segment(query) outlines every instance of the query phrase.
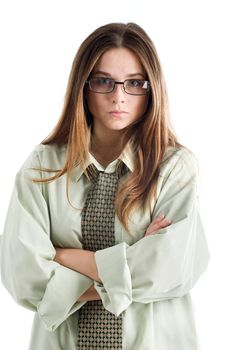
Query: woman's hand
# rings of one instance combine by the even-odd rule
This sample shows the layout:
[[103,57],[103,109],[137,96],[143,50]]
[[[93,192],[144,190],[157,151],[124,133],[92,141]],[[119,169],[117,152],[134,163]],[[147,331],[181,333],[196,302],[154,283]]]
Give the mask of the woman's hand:
[[155,234],[159,230],[168,226],[172,223],[172,221],[166,218],[165,218],[164,214],[160,214],[159,216],[155,217],[155,218],[148,227],[144,235],[144,237]]

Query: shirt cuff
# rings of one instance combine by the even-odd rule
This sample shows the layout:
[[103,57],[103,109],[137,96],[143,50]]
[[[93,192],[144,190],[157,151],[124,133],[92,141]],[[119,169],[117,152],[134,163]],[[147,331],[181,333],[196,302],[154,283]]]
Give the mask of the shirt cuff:
[[80,296],[93,284],[93,280],[73,270],[60,265],[55,270],[53,276],[48,283],[43,298],[40,302],[37,307],[38,314],[41,319],[45,325],[46,329],[51,332],[55,330],[62,322],[72,314],[83,306],[87,301],[77,302]]
[[129,268],[127,263],[126,252],[126,248],[129,246],[124,242],[116,245],[105,249],[96,251],[95,255],[95,259],[99,276],[102,282],[102,283],[94,281],[94,286],[100,296],[104,306],[106,310],[112,313],[118,317],[132,302],[132,289],[131,276]]

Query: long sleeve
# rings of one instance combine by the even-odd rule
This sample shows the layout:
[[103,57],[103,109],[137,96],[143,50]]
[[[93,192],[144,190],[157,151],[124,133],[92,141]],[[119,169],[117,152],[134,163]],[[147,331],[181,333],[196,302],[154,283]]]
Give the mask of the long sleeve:
[[93,284],[93,281],[87,277],[77,272],[67,268],[53,261],[56,251],[50,239],[50,217],[47,203],[43,195],[43,184],[33,183],[29,177],[38,177],[39,172],[28,169],[34,167],[40,168],[39,156],[33,151],[31,155],[22,167],[16,176],[14,189],[11,198],[3,234],[0,241],[1,277],[3,284],[12,296],[16,302],[24,307],[37,312],[47,330],[53,331],[67,318],[86,302],[77,302],[78,298]]
[[181,297],[189,292],[206,268],[210,257],[203,227],[199,213],[197,191],[197,165],[194,157],[191,152],[185,149],[181,149],[162,167],[159,180],[161,184],[159,194],[153,208],[152,219],[160,213],[163,213],[172,220],[172,225],[159,231],[153,235],[142,238],[130,246],[124,242],[96,252],[95,257],[100,278],[102,283],[95,282],[95,287],[101,297],[104,307],[117,316],[129,306],[132,302],[147,303],[174,298]]

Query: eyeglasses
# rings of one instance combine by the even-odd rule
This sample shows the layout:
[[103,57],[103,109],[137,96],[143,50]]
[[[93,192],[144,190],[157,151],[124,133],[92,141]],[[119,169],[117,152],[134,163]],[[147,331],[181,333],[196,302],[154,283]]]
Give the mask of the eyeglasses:
[[104,94],[111,93],[114,89],[116,84],[122,84],[123,86],[124,91],[128,94],[133,95],[145,95],[149,92],[150,88],[150,84],[149,81],[145,80],[133,79],[128,79],[123,82],[117,82],[110,78],[99,77],[97,78],[92,78],[85,82],[89,84],[89,89],[92,91],[96,93],[100,93]]

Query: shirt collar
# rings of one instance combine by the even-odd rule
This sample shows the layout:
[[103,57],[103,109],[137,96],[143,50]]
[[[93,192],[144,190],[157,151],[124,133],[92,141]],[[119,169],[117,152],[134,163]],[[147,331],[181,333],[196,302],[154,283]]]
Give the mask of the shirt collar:
[[[89,151],[88,154],[87,158],[84,163],[84,169],[86,169],[92,162],[96,166],[99,171],[102,171],[110,173],[114,172],[116,168],[116,164],[117,164],[119,160],[123,161],[130,171],[133,172],[135,167],[134,162],[135,158],[135,154],[133,146],[131,141],[129,141],[126,145],[119,157],[112,162],[105,168],[100,164],[98,162]],[[84,171],[82,167],[78,165],[73,169],[72,178],[75,182],[78,182]]]

